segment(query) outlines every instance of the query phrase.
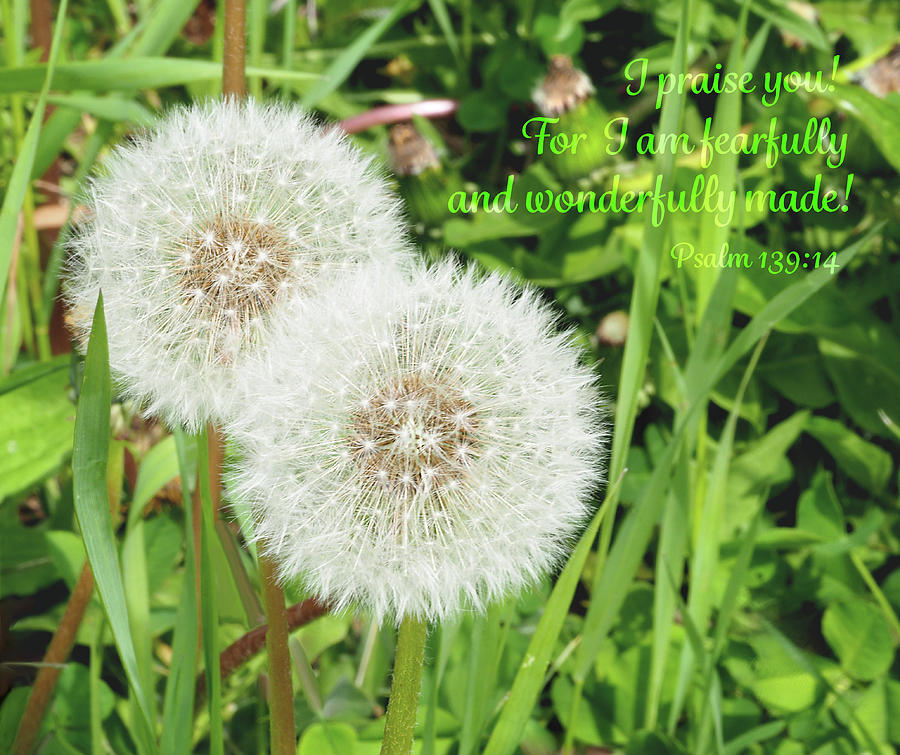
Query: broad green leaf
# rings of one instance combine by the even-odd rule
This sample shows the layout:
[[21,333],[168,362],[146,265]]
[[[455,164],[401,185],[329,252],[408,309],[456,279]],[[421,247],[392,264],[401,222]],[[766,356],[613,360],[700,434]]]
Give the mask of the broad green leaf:
[[575,726],[571,733],[573,740],[583,744],[599,746],[611,742],[624,740],[623,734],[610,719],[608,710],[602,709],[598,710],[591,700],[582,695],[578,701],[578,707],[574,723],[571,718],[574,691],[572,682],[566,675],[559,675],[553,681],[550,692],[554,712],[567,732]]
[[14,373],[0,383],[0,501],[9,496],[25,492],[55,472],[72,451],[74,407],[69,397],[69,358],[65,357],[32,366]]
[[[68,662],[63,669],[55,686],[53,701],[44,724],[45,735],[49,735],[49,740],[42,748],[52,752],[57,742],[56,738],[60,732],[64,733],[66,743],[78,747],[80,752],[89,752],[91,744],[90,719],[92,699],[85,691],[89,689],[89,669],[78,662]],[[115,697],[111,689],[101,678],[95,681],[97,697],[94,703],[97,707],[97,714],[101,721],[109,717],[114,707]]]
[[818,440],[834,458],[841,469],[864,488],[871,492],[878,493],[884,490],[890,477],[893,466],[891,455],[880,447],[863,439],[844,424],[824,417],[815,416],[809,419],[806,430]]
[[358,738],[355,730],[348,724],[332,722],[313,723],[304,731],[297,748],[297,755],[348,755],[354,752]]
[[827,474],[820,470],[814,479],[812,484],[800,497],[797,508],[796,523],[797,528],[806,532],[816,534],[823,542],[832,542],[846,536],[846,528],[844,522],[843,513]]
[[347,635],[353,616],[343,615],[325,614],[317,620],[306,625],[295,633],[310,661],[315,661],[324,650],[342,641]]
[[112,526],[106,483],[106,469],[108,457],[110,429],[110,383],[106,327],[101,294],[94,315],[75,423],[73,466],[75,509],[98,591],[102,600],[124,669],[133,690],[146,726],[152,731],[154,727],[148,693],[143,686],[132,639],[121,573]]
[[889,99],[882,99],[861,87],[834,82],[832,91],[825,92],[820,95],[835,103],[858,119],[878,147],[887,162],[900,172],[900,137],[896,125],[900,117],[900,105]]
[[900,423],[900,375],[875,356],[857,351],[825,339],[820,339],[819,346],[828,375],[834,384],[842,406],[856,424],[865,430],[881,437],[894,439],[891,430],[880,417],[881,411],[895,423]]
[[886,672],[894,658],[894,649],[890,626],[881,611],[874,605],[861,599],[831,604],[826,610],[822,622],[823,635],[839,659],[843,668],[856,679],[872,680]]
[[816,408],[827,406],[835,401],[834,391],[829,384],[824,371],[824,363],[814,340],[808,337],[773,333],[757,371],[759,376],[792,402],[798,406]]
[[752,691],[763,705],[776,714],[800,711],[810,708],[822,694],[822,688],[814,674],[770,637],[763,635],[755,637],[751,640],[756,655],[750,685]]
[[861,694],[856,707],[856,713],[863,725],[880,741],[885,741],[900,745],[900,682],[893,679],[877,679]]

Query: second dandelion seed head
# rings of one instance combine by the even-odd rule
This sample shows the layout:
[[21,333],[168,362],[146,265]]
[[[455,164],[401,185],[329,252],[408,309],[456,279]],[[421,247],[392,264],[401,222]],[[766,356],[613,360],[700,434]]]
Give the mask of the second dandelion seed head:
[[533,291],[522,292],[500,276],[482,276],[444,263],[406,276],[388,271],[363,271],[347,277],[315,307],[304,336],[285,331],[276,337],[278,358],[252,382],[255,390],[233,432],[246,454],[231,480],[234,496],[251,504],[257,537],[277,562],[284,579],[299,579],[309,590],[341,607],[359,604],[382,620],[414,615],[436,621],[517,592],[559,561],[589,511],[589,497],[599,478],[603,437],[600,406],[592,372],[579,363],[579,350],[554,329],[554,317]]

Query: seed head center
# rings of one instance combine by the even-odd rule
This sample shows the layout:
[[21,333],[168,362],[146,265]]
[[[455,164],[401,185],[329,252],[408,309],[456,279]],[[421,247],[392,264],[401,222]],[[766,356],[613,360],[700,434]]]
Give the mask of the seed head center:
[[477,430],[479,421],[473,408],[456,387],[436,378],[407,373],[387,381],[359,410],[352,415],[348,442],[355,462],[367,480],[397,494],[406,495],[432,491],[459,481],[478,454]]
[[291,271],[291,254],[286,242],[277,231],[267,224],[256,220],[219,216],[198,227],[181,240],[176,259],[176,270],[184,304],[203,320],[212,323],[216,331],[240,329],[253,322],[270,308],[280,289],[289,279]]

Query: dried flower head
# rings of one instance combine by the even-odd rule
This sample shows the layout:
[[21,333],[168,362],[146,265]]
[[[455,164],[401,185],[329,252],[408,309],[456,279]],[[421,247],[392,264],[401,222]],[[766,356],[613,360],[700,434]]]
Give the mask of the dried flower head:
[[86,201],[90,218],[77,228],[70,245],[72,254],[66,290],[73,330],[82,344],[88,338],[94,304],[101,288],[104,295],[111,365],[125,393],[145,404],[148,412],[191,428],[227,414],[236,394],[233,385],[245,360],[254,357],[278,322],[294,322],[296,305],[342,271],[362,261],[393,264],[410,257],[396,201],[366,158],[336,130],[326,131],[316,126],[308,115],[294,106],[226,100],[173,109],[149,132],[118,148],[105,163],[105,174],[91,183]]
[[533,291],[521,291],[497,274],[485,278],[446,262],[408,277],[385,269],[350,275],[307,315],[307,338],[284,330],[276,338],[278,359],[261,372],[230,431],[243,447],[243,458],[230,480],[232,496],[251,504],[257,538],[279,564],[283,579],[300,579],[306,588],[339,607],[358,605],[397,621],[407,614],[437,620],[517,591],[559,562],[589,510],[589,497],[600,476],[599,456],[603,443],[600,402],[591,370],[582,365],[568,334],[555,332],[553,315]]
[[547,116],[556,116],[568,112],[589,98],[596,91],[588,75],[574,66],[570,57],[565,55],[553,55],[549,61],[548,72],[532,93],[532,99],[540,111]]
[[865,89],[882,98],[894,92],[900,92],[900,43],[890,49],[887,54],[878,59],[869,66],[858,73],[857,78]]
[[401,122],[391,127],[389,134],[389,152],[392,165],[396,173],[400,175],[417,175],[427,170],[439,167],[440,161],[436,152],[429,140],[422,135],[412,122]]

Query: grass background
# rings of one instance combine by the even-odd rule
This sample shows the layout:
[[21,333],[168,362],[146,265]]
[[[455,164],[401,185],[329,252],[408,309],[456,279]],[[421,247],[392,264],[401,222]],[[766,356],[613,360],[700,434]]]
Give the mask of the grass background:
[[[900,96],[875,97],[854,78],[900,38],[896,1],[836,0],[811,3],[815,18],[780,0],[567,0],[296,3],[248,2],[248,75],[252,95],[301,102],[331,120],[352,117],[374,106],[450,97],[461,102],[455,117],[414,123],[436,148],[441,165],[421,175],[396,177],[414,231],[429,256],[457,253],[545,288],[597,361],[615,420],[608,485],[592,522],[565,568],[527,595],[431,631],[415,751],[461,755],[623,750],[629,753],[891,753],[900,744],[898,446],[900,415],[900,199]],[[214,2],[94,0],[49,3],[3,0],[0,93],[0,373],[0,752],[9,750],[33,677],[87,556],[93,566],[97,586],[58,682],[38,744],[40,753],[265,752],[268,734],[260,655],[219,684],[213,672],[192,715],[195,675],[216,666],[218,652],[262,621],[255,559],[244,549],[238,517],[206,522],[202,551],[192,545],[190,491],[209,465],[206,440],[155,426],[117,402],[100,340],[83,359],[71,354],[56,299],[63,248],[57,236],[81,183],[108,149],[168,105],[218,94],[222,55],[221,10]],[[720,157],[709,169],[739,188],[804,188],[817,172],[839,190],[855,172],[849,213],[746,216],[722,230],[706,215],[673,215],[658,229],[640,215],[449,214],[445,205],[451,191],[503,188],[510,172],[522,188],[605,188],[618,172],[635,188],[688,185],[700,168],[689,156],[636,156],[633,143],[614,159],[590,150],[577,160],[537,155],[520,128],[535,112],[530,96],[553,54],[569,54],[595,83],[597,94],[558,125],[599,143],[602,123],[617,114],[629,114],[634,133],[684,131],[697,138],[708,115],[719,130],[764,129],[770,117],[800,129],[811,115],[827,115],[850,140],[846,164],[828,171],[821,155],[784,159],[771,171],[757,158]],[[323,616],[292,634],[298,753],[375,753],[379,748],[395,636],[360,616]],[[713,70],[830,71],[833,54],[841,54],[840,84],[827,96],[790,95],[766,109],[753,97],[668,95],[657,112],[653,89],[637,99],[624,94],[622,69],[632,58],[647,57],[652,73]],[[702,248],[837,253],[841,272],[695,271],[674,266],[667,249],[683,238]],[[602,317],[621,309],[631,316],[624,346],[601,343],[595,332]],[[378,125],[353,138],[390,163],[388,129]],[[204,586],[202,645],[197,647],[196,573]]]

